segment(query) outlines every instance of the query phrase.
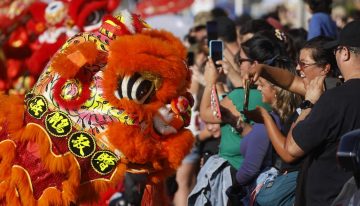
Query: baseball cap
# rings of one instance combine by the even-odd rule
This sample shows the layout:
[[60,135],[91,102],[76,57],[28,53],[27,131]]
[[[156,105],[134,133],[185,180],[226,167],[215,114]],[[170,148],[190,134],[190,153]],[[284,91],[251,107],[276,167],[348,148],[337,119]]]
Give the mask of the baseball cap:
[[204,27],[206,26],[206,22],[211,20],[213,19],[211,13],[208,11],[202,11],[195,15],[194,20],[193,28],[200,27]]
[[343,46],[356,47],[360,47],[360,20],[356,20],[347,24],[340,32],[337,40],[332,41],[325,44],[324,47],[327,49],[333,48],[339,45]]

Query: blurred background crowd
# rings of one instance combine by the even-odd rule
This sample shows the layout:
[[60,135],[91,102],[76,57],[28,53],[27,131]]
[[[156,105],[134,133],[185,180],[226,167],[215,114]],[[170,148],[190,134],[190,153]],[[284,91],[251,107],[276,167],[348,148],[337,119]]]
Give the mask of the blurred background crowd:
[[[250,19],[262,19],[276,27],[287,31],[301,28],[307,31],[312,13],[305,1],[301,0],[258,0],[254,1],[244,0],[187,0],[181,1],[171,0],[146,0],[140,1],[126,0],[96,0],[92,1],[72,0],[53,1],[49,0],[5,0],[0,2],[0,43],[1,47],[0,60],[0,89],[16,93],[22,93],[32,85],[50,57],[66,39],[78,32],[87,31],[96,31],[99,27],[103,16],[110,13],[114,14],[125,9],[140,15],[153,28],[166,29],[182,39],[186,38],[189,31],[194,29],[199,24],[203,24],[207,17],[200,17],[202,13],[214,9],[216,15],[222,15],[216,9],[221,9],[236,25],[238,31],[243,23]],[[354,0],[333,0],[331,4],[331,17],[339,29],[343,28],[346,23],[359,18],[360,1]]]

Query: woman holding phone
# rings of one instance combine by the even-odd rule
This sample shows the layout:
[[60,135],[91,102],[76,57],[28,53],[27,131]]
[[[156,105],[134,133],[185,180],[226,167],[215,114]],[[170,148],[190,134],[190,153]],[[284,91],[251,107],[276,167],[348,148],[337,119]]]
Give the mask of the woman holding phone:
[[[243,203],[247,205],[253,202],[255,200],[250,195],[256,193],[255,188],[262,180],[263,176],[258,177],[260,173],[268,169],[272,164],[273,151],[264,125],[262,124],[256,123],[251,125],[252,129],[249,133],[245,135],[240,146],[240,152],[244,157],[244,161],[242,165],[238,170],[236,176],[238,182],[242,187],[246,188],[247,196],[243,199]],[[253,67],[260,63],[280,67],[281,69],[288,70],[292,68],[291,62],[289,57],[284,55],[285,51],[281,41],[275,44],[273,33],[266,32],[262,32],[242,44],[238,61],[240,65],[245,62],[248,62],[249,66]],[[274,85],[261,77],[255,84],[258,86],[258,90],[261,91],[263,103],[268,103],[271,107],[271,112],[269,113],[274,121],[277,128],[281,128],[283,124],[287,121],[288,117],[294,112],[297,105],[300,101],[299,97]]]
[[[219,154],[209,159],[202,170],[212,171],[206,165],[214,162],[223,162],[227,167],[217,170],[218,176],[223,175],[222,171],[227,171],[232,178],[230,183],[222,186],[227,187],[238,184],[235,180],[237,170],[241,171],[244,165],[250,166],[246,164],[251,156],[245,153],[252,152],[256,151],[256,157],[258,160],[254,168],[251,166],[251,172],[240,176],[241,183],[248,186],[255,179],[261,170],[271,165],[271,157],[269,157],[270,147],[269,141],[264,127],[259,129],[256,124],[254,129],[254,125],[245,123],[244,122],[240,112],[243,111],[244,93],[244,88],[237,88],[232,91],[224,98],[220,101],[221,115],[221,119],[216,118],[211,110],[210,102],[212,85],[216,84],[218,77],[224,70],[228,72],[238,71],[241,73],[260,63],[267,63],[271,65],[279,65],[278,63],[282,58],[283,50],[279,43],[275,42],[263,36],[256,36],[247,42],[241,45],[241,50],[236,61],[238,65],[237,71],[230,66],[226,61],[217,61],[221,66],[220,71],[215,68],[214,62],[209,58],[205,68],[205,75],[206,87],[202,99],[200,109],[200,114],[203,120],[209,122],[222,124],[221,130],[222,134],[220,144]],[[250,89],[249,110],[261,105],[270,108],[266,101],[261,101],[264,100],[262,93],[258,90],[254,89]],[[250,149],[245,151],[240,151],[241,146],[246,139],[250,140],[250,136],[254,135],[254,130],[264,143],[259,147],[254,150]],[[200,191],[196,186],[189,198],[189,204],[196,202],[196,196]],[[204,171],[199,172],[198,179],[201,183],[201,175],[210,176]],[[222,200],[227,201],[226,194],[221,195]],[[287,112],[283,113],[284,109],[280,111],[282,116],[286,116]],[[280,125],[280,118],[277,118]],[[250,135],[247,139],[247,135]]]
[[[276,165],[274,165],[280,172],[280,174],[294,174],[300,171],[299,176],[296,182],[296,189],[283,191],[280,180],[283,176],[279,175],[275,180],[267,182],[261,189],[256,199],[257,203],[261,205],[280,205],[276,197],[281,193],[286,193],[293,196],[291,206],[294,202],[294,197],[296,197],[296,201],[295,205],[305,205],[303,195],[305,194],[303,182],[307,174],[307,170],[309,162],[300,160],[295,162],[289,163],[292,157],[286,150],[284,144],[286,140],[286,136],[293,126],[307,115],[306,108],[316,103],[321,94],[323,87],[325,76],[332,76],[337,74],[336,69],[336,61],[332,51],[324,48],[324,45],[333,39],[328,37],[319,36],[306,42],[300,51],[297,69],[300,75],[298,76],[284,70],[280,70],[277,68],[266,65],[258,65],[252,72],[257,76],[262,76],[272,80],[274,84],[305,97],[305,100],[299,105],[301,113],[295,111],[293,117],[280,132],[275,123],[267,111],[260,107],[246,114],[246,116],[258,122],[262,122],[265,124],[269,137],[276,152]],[[299,113],[301,115],[298,119]]]

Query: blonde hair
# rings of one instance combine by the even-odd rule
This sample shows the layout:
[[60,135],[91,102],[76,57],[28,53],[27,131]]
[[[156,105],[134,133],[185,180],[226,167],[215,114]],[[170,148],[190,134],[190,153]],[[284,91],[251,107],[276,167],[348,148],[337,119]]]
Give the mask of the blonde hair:
[[[274,88],[276,92],[276,100],[274,104],[272,106],[275,112],[279,115],[281,123],[285,123],[289,117],[291,115],[294,113],[297,107],[301,102],[302,101],[302,97],[301,96],[279,87],[274,85]],[[289,70],[292,74],[296,75],[296,70],[294,66],[287,60],[282,58],[279,58],[274,60],[274,66],[279,68],[280,69]]]
[[276,93],[276,100],[274,104],[272,106],[275,112],[279,115],[281,123],[285,123],[290,115],[294,112],[301,101],[302,100],[300,96],[281,88],[277,86],[272,87],[275,89]]

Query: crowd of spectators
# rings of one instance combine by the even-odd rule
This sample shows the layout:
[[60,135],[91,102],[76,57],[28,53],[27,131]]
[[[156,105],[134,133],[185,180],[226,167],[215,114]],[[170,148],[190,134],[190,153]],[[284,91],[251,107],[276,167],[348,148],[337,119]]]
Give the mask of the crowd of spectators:
[[[188,63],[193,73],[191,91],[196,100],[191,128],[196,138],[196,143],[192,151],[184,160],[176,175],[176,180],[178,187],[173,199],[174,206],[196,205],[331,205],[338,196],[347,181],[354,181],[352,172],[341,168],[336,155],[338,146],[342,136],[351,131],[360,128],[360,97],[358,93],[360,85],[360,22],[353,11],[347,18],[342,18],[341,26],[331,14],[332,0],[305,0],[312,15],[309,20],[308,28],[292,28],[273,15],[258,19],[252,19],[249,15],[244,15],[234,20],[219,8],[199,13],[194,17],[194,25],[184,39],[184,43],[195,60]],[[223,60],[214,62],[210,56],[206,24],[210,21],[217,22],[217,35],[224,45]],[[220,117],[214,110],[213,102],[214,89],[219,100]],[[248,107],[244,107],[245,100],[249,102]]]

